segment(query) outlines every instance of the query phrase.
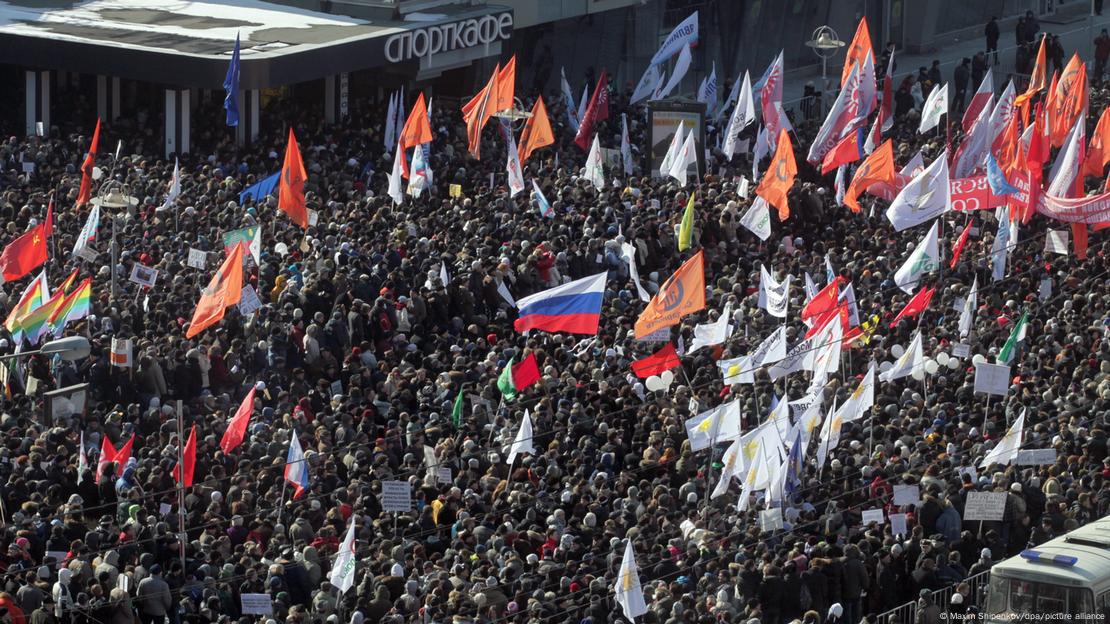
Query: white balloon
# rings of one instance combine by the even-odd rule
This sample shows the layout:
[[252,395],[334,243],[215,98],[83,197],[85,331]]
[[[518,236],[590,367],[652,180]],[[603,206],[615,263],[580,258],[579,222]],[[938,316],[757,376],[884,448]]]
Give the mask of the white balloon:
[[956,358],[950,358],[947,363],[948,368],[954,370],[959,368],[960,364],[959,360]]
[[986,357],[981,354],[977,354],[973,356],[972,361],[975,364],[981,364],[987,362]]
[[669,370],[662,372],[660,377],[665,387],[669,387],[673,382],[675,378],[674,374]]
[[904,354],[905,350],[901,345],[895,344],[891,349],[891,354],[896,358],[900,358]]
[[92,170],[91,176],[93,180],[100,180],[103,176],[103,171],[101,168],[94,166]]
[[912,371],[911,375],[914,380],[920,381],[924,379],[925,375],[925,371],[921,368],[916,368]]
[[287,244],[283,242],[277,242],[274,247],[274,251],[280,256],[284,256],[288,254],[289,250]]
[[879,366],[879,371],[884,372],[888,371],[893,366],[893,362],[889,361],[883,361]]
[[665,389],[665,385],[660,377],[654,375],[646,378],[645,385],[649,391],[659,391]]
[[946,352],[942,352],[936,355],[936,361],[942,366],[947,366],[948,362],[950,358]]
[[937,373],[939,369],[939,364],[935,361],[930,359],[926,361],[924,366],[926,371],[929,375],[933,375]]

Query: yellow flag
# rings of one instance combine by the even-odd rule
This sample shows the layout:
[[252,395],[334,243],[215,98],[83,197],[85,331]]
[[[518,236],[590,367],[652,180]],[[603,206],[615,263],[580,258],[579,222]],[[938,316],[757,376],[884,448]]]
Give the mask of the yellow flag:
[[678,241],[678,251],[684,251],[690,247],[692,239],[694,218],[694,193],[691,193],[680,225]]

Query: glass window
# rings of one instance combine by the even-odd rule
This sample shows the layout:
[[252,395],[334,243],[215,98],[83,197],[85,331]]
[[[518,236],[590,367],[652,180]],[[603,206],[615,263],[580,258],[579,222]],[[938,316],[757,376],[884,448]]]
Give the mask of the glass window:
[[[1091,590],[1083,588],[1072,588],[1051,584],[994,576],[990,580],[989,590],[986,602],[986,613],[994,615],[998,614],[1047,613],[1087,614],[1094,612],[1094,599]],[[1105,611],[1110,610],[1110,591],[1101,597],[1100,608]]]

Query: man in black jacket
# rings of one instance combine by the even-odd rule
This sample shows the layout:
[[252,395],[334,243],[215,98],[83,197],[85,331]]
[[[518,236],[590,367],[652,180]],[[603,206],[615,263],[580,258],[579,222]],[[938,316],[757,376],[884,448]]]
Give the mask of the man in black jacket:
[[853,545],[845,548],[844,569],[844,576],[842,594],[842,604],[844,608],[844,622],[859,622],[863,615],[862,600],[865,590],[869,584],[868,574],[858,547]]
[[970,59],[965,57],[955,69],[954,73],[955,93],[953,105],[954,113],[962,113],[970,76]]
[[1000,30],[997,21],[997,17],[992,16],[985,28],[986,50],[988,59],[993,51],[994,57],[994,65],[999,65],[998,54],[998,43],[1000,36]]

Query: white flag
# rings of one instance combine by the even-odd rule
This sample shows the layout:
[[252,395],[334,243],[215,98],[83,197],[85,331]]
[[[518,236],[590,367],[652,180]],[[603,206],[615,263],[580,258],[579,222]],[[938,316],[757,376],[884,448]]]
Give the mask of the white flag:
[[577,109],[574,103],[573,94],[565,75],[565,70],[561,67],[560,72],[561,84],[561,88],[564,99],[564,103],[568,117],[568,123],[576,133],[580,124],[577,114]]
[[691,354],[703,347],[721,344],[727,339],[730,332],[731,304],[726,304],[724,309],[716,321],[697,325],[694,329],[694,337],[685,354]]
[[822,415],[823,392],[815,392],[810,395],[813,399],[808,402],[808,406],[801,416],[798,417],[796,424],[801,430],[803,437],[803,448],[807,448],[814,432],[821,423]]
[[757,196],[753,203],[740,219],[740,224],[749,230],[762,240],[766,240],[771,236],[770,213],[766,200],[761,196]]
[[895,364],[884,373],[880,374],[880,380],[886,382],[892,381],[907,376],[911,375],[914,370],[919,369],[924,370],[924,358],[920,329],[914,336],[910,344],[902,355]]
[[861,105],[861,74],[862,68],[858,65],[853,65],[848,77],[811,144],[806,159],[812,164],[821,163],[825,155],[836,146],[842,138],[865,122],[865,110]]
[[167,196],[163,205],[156,210],[161,211],[168,210],[177,200],[181,191],[180,176],[179,161],[175,157],[175,166],[171,180]]
[[402,183],[402,166],[401,162],[402,154],[402,150],[399,142],[396,146],[395,155],[392,171],[388,176],[389,183],[387,193],[393,200],[395,204],[401,204],[404,198]]
[[680,122],[665,153],[660,165],[660,174],[665,176],[670,171],[671,167],[680,154],[685,137],[684,130],[684,121],[680,120]]
[[896,231],[901,231],[933,219],[948,211],[951,205],[949,173],[946,150],[926,169],[906,184],[891,203],[885,214]]
[[926,274],[937,271],[940,266],[940,260],[938,240],[938,223],[934,222],[925,236],[917,245],[905,263],[896,271],[894,279],[896,285],[908,294],[916,290]]
[[743,130],[755,120],[755,111],[749,73],[745,71],[738,101],[729,120],[723,150],[727,158],[731,160],[735,153],[738,145],[739,135]]
[[97,230],[99,226],[99,205],[93,204],[85,223],[80,232],[74,245],[72,252],[72,256],[82,257],[82,254],[90,242],[95,241]]
[[653,92],[660,77],[660,69],[659,65],[649,65],[640,79],[636,86],[629,103],[634,104],[649,97]]
[[744,480],[743,489],[737,504],[737,510],[742,511],[747,510],[750,504],[750,496],[759,490],[766,489],[770,482],[770,476],[766,454],[762,448],[764,443],[760,440],[752,464],[748,469]]
[[630,243],[626,242],[621,245],[622,258],[629,264],[630,275],[636,287],[638,296],[642,302],[650,302],[651,296],[642,285],[638,273],[635,257],[635,247]]
[[923,152],[919,149],[911,159],[903,166],[899,172],[902,175],[913,177],[919,175],[925,168]]
[[956,156],[953,172],[953,177],[959,179],[971,176],[973,172],[982,166],[991,146],[991,141],[989,140],[990,128],[989,118],[993,108],[993,93],[973,124],[970,132],[965,137]]
[[532,443],[533,435],[533,430],[529,412],[526,410],[520,427],[512,444],[509,450],[506,462],[511,467],[516,457],[523,454],[536,454]]
[[717,114],[715,120],[719,122],[724,113],[737,101],[741,83],[741,77],[737,75],[737,78],[734,82],[726,99],[717,110]]
[[84,477],[84,473],[88,467],[87,453],[85,448],[83,431],[81,431],[79,438],[78,461],[76,482],[79,486],[82,482]]
[[692,131],[686,134],[683,145],[678,155],[672,163],[670,169],[665,173],[678,181],[681,186],[685,186],[687,179],[687,172],[692,163],[695,167],[696,172],[697,159],[695,137],[695,133]]
[[739,399],[738,399],[703,412],[685,421],[685,426],[692,451],[696,452],[709,447],[717,443],[731,441],[740,437],[741,432]]
[[631,147],[629,139],[627,120],[626,114],[622,112],[622,126],[621,149],[621,155],[623,170],[626,176],[631,176],[633,173],[633,165]]
[[723,385],[755,384],[754,373],[757,367],[752,367],[750,357],[745,355],[737,358],[727,359],[722,359],[717,361],[723,380]]
[[650,61],[653,66],[664,62],[689,45],[698,41],[699,32],[698,23],[698,11],[694,12],[674,28],[661,45]]
[[842,325],[838,319],[831,319],[817,334],[812,337],[810,350],[803,360],[804,369],[812,371],[817,376],[834,373],[839,369],[843,332]]
[[625,616],[631,620],[648,612],[648,608],[645,602],[643,590],[640,583],[631,539],[626,539],[626,548],[618,574],[617,582],[614,587],[615,595],[615,601],[620,605]]
[[577,118],[580,124],[583,119],[588,105],[589,93],[589,84],[585,84],[580,98],[577,111]]
[[836,414],[835,398],[829,415],[824,422],[820,434],[820,442],[817,450],[816,461],[816,466],[819,473],[822,469],[824,464],[830,450],[834,449],[837,447],[843,422]]
[[1015,88],[1012,78],[1000,96],[991,113],[989,119],[990,132],[987,140],[993,145],[993,141],[1008,123],[1015,111]]
[[740,476],[742,467],[742,444],[740,439],[736,439],[727,449],[721,460],[723,465],[720,477],[715,487],[710,495],[710,500],[714,499],[727,492],[728,488],[731,483],[732,479]]
[[840,407],[837,413],[843,422],[851,422],[863,418],[874,404],[875,376],[875,363],[872,361],[864,378],[849,397]]
[[675,87],[679,85],[688,71],[692,61],[692,54],[689,46],[685,46],[680,52],[677,60],[673,68],[671,76],[657,99],[664,98],[672,92]]
[[428,188],[430,181],[427,175],[429,169],[426,162],[424,150],[422,145],[417,145],[413,151],[413,157],[409,173],[410,173],[407,191],[409,195],[418,198],[424,190]]
[[923,106],[919,128],[919,133],[924,133],[934,128],[939,124],[941,116],[946,115],[948,111],[948,95],[947,82],[943,85],[936,85],[930,93]]
[[777,282],[767,270],[765,265],[761,265],[759,289],[757,303],[758,307],[763,308],[769,314],[777,318],[786,318],[787,314],[791,276],[788,274],[782,282]]
[[717,79],[714,60],[712,66],[711,73],[705,80],[699,90],[697,98],[699,102],[706,104],[706,117],[711,117],[715,110],[717,98]]
[[521,167],[518,156],[517,148],[511,132],[506,133],[507,141],[507,159],[506,166],[507,180],[510,191],[510,197],[514,197],[526,188],[523,178]]
[[1011,240],[1011,235],[1014,231],[1009,216],[1010,207],[1007,205],[998,210],[998,224],[992,246],[991,254],[992,270],[992,281],[998,281],[1004,278],[1009,253],[1014,244]]
[[964,302],[958,324],[959,337],[964,338],[969,334],[974,319],[975,311],[977,307],[977,296],[978,292],[977,275],[973,280],[971,288]]
[[1024,408],[1022,413],[996,445],[984,458],[978,467],[988,467],[993,464],[1009,465],[1017,456],[1020,450],[1026,411]]
[[247,246],[247,250],[250,254],[255,264],[255,266],[260,267],[261,242],[261,224],[255,227],[254,235]]
[[396,130],[395,126],[396,110],[398,105],[397,100],[397,93],[391,94],[388,106],[383,142],[386,149],[393,149],[396,138],[395,134]]
[[358,515],[352,515],[350,525],[345,537],[338,550],[335,561],[329,575],[329,581],[338,591],[340,597],[354,585],[354,581],[357,556],[355,544],[355,519]]
[[440,274],[439,276],[441,281],[444,286],[447,286],[450,282],[449,274],[448,274],[445,262],[440,262]]
[[1045,194],[1057,197],[1067,197],[1080,171],[1081,158],[1085,136],[1085,115],[1080,115],[1075,124],[1069,133],[1064,146],[1054,162],[1050,174],[1050,183]]
[[595,133],[585,167],[584,179],[589,181],[599,190],[605,188],[605,182],[602,158],[597,134]]
[[759,344],[751,354],[749,354],[753,366],[758,367],[773,364],[785,359],[787,353],[786,346],[786,325],[780,325],[777,329]]
[[806,357],[810,351],[811,339],[803,339],[789,349],[785,358],[768,369],[768,373],[772,380],[775,381],[784,376],[803,369]]

